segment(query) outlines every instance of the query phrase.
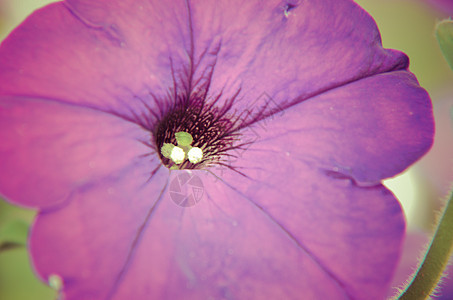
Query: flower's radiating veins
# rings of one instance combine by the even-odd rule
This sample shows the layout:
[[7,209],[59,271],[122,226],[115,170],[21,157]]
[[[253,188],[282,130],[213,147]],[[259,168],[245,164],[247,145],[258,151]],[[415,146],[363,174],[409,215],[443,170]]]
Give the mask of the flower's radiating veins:
[[[157,122],[154,132],[155,144],[160,150],[160,157],[164,165],[168,168],[174,168],[174,164],[179,164],[178,169],[200,169],[220,162],[225,152],[233,147],[233,143],[237,138],[238,134],[233,132],[236,125],[232,118],[226,115],[225,110],[214,107],[212,104],[207,104],[204,98],[195,94],[189,97],[189,100],[183,101],[171,109]],[[176,150],[175,155],[180,155],[182,151],[187,157],[190,149],[197,148],[191,152],[189,160],[184,161],[180,161],[178,156],[174,156],[168,157],[168,151],[175,151],[170,145],[174,146],[178,145],[181,150]]]

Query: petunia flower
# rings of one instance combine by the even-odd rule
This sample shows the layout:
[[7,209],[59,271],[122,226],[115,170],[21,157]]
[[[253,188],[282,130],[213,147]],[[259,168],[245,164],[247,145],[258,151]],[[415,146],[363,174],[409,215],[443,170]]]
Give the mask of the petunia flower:
[[[33,14],[6,39],[0,49],[0,193],[12,202],[40,210],[30,234],[29,247],[35,270],[42,279],[60,288],[65,299],[379,299],[387,294],[401,250],[406,225],[398,201],[380,182],[402,171],[428,151],[434,134],[430,98],[408,70],[408,59],[403,53],[382,48],[378,29],[370,16],[352,1],[217,1],[69,0],[47,6]],[[202,149],[202,161],[188,159],[191,146]],[[176,139],[176,134],[189,134],[188,140]]]

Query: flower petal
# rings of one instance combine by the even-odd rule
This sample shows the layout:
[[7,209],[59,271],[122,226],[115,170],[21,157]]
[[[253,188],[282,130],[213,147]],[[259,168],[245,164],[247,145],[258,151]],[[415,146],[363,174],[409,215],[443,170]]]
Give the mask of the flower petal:
[[408,59],[403,53],[382,49],[379,33],[373,19],[353,2],[344,0],[308,1],[195,1],[191,2],[173,1],[171,5],[164,2],[127,0],[103,1],[70,0],[46,7],[33,15],[4,42],[0,54],[0,80],[4,83],[0,91],[5,94],[31,95],[84,105],[120,114],[124,117],[146,123],[141,114],[146,107],[154,111],[165,110],[174,95],[199,90],[204,93],[209,89],[208,98],[216,98],[221,94],[218,105],[228,103],[240,89],[234,108],[240,110],[255,101],[266,91],[281,108],[299,102],[326,91],[370,75],[408,67]]
[[[186,58],[187,21],[161,22],[174,18],[173,9],[185,9],[175,1],[172,2],[172,9],[164,2],[134,1],[133,5],[127,5],[129,1],[111,1],[118,5],[114,19],[98,21],[89,19],[65,2],[52,4],[34,13],[4,41],[0,50],[0,93],[4,95],[30,96],[49,99],[86,106],[121,115],[126,118],[148,124],[152,121],[143,118],[143,111],[152,110],[155,114],[171,104],[157,101],[151,94],[162,100],[174,85],[173,71],[183,73],[181,60]],[[104,16],[112,11],[103,9],[109,7],[109,1],[91,1],[93,6],[104,5],[92,10],[96,15]]]
[[0,102],[0,163],[2,167],[0,174],[0,192],[7,198],[22,205],[44,208],[66,201],[74,190],[94,185],[104,178],[114,178],[129,168],[137,168],[142,165],[148,177],[161,161],[156,157],[144,156],[154,151],[142,143],[150,140],[150,135],[140,127],[115,116],[90,109],[50,101],[28,98],[13,98],[1,97]]
[[427,2],[429,2],[434,6],[438,8],[438,9],[442,11],[446,14],[452,15],[453,13],[453,4],[451,0],[427,0]]
[[191,18],[193,26],[195,57],[202,57],[198,66],[200,77],[203,71],[213,65],[213,73],[210,82],[210,92],[208,96],[214,98],[221,93],[226,103],[237,91],[241,91],[233,108],[239,111],[264,102],[260,102],[263,93],[268,94],[278,108],[284,108],[329,90],[372,75],[407,68],[409,60],[402,52],[382,49],[380,34],[374,21],[368,14],[352,1],[326,0],[328,1],[193,1]]
[[[343,297],[350,299],[382,299],[385,295],[398,261],[405,230],[404,219],[399,203],[389,191],[380,184],[370,187],[359,187],[350,179],[330,176],[312,164],[296,159],[275,158],[272,149],[255,148],[252,146],[244,156],[248,163],[248,168],[238,168],[246,177],[239,180],[237,174],[231,175],[232,171],[224,171],[220,178],[238,192],[235,197],[233,193],[224,193],[229,202],[246,201],[254,205],[257,211],[267,216],[267,222],[272,223],[281,229],[281,237],[285,237],[295,245],[329,276],[330,280],[340,286],[342,292],[325,297],[313,288],[305,287],[304,294],[308,291],[307,299],[335,299]],[[301,273],[296,276],[303,281],[308,279],[315,270],[310,267],[299,267]],[[272,245],[290,245],[271,241]],[[263,225],[256,225],[257,230]],[[317,279],[324,284],[325,280]]]
[[[140,232],[146,224],[143,223],[153,211],[154,207],[164,191],[168,178],[168,169],[162,168],[158,170],[152,180],[148,182],[149,176],[139,168],[134,168],[118,174],[114,177],[106,178],[91,185],[75,190],[66,205],[40,212],[32,229],[30,240],[30,248],[34,266],[41,278],[45,281],[53,275],[58,275],[63,280],[65,299],[106,299],[113,288],[136,245],[141,239]],[[157,231],[152,238],[153,243],[160,244]]]
[[[106,182],[73,194],[73,200],[67,206],[40,214],[32,232],[31,248],[36,268],[44,279],[55,273],[63,277],[66,299],[132,298],[137,299],[195,299],[206,298],[259,299],[265,296],[275,299],[296,298],[302,294],[308,299],[380,299],[385,294],[398,258],[405,223],[398,203],[384,187],[359,188],[347,180],[335,179],[309,169],[304,163],[297,162],[294,166],[300,171],[301,176],[296,178],[284,169],[273,173],[264,172],[274,179],[265,183],[252,179],[239,181],[237,173],[230,171],[224,176],[226,184],[204,171],[172,171],[166,191],[163,173],[132,196],[142,178],[127,173],[120,182]],[[196,206],[189,208],[177,206],[171,198],[171,185],[182,173],[200,177],[204,187],[203,197]],[[115,189],[114,193],[108,193],[109,187]],[[288,167],[288,161],[281,166]]]
[[[274,162],[283,159],[302,160],[312,163],[315,167],[340,176],[351,178],[358,184],[369,186],[377,184],[383,179],[394,176],[402,171],[428,151],[432,144],[434,127],[431,103],[428,94],[418,85],[414,76],[405,70],[376,75],[354,82],[342,87],[325,93],[280,112],[243,130],[243,140],[257,142],[257,146],[275,154]],[[242,151],[239,149],[231,154],[241,157],[237,166],[246,168],[249,157],[242,157]],[[277,163],[273,168],[279,168]]]

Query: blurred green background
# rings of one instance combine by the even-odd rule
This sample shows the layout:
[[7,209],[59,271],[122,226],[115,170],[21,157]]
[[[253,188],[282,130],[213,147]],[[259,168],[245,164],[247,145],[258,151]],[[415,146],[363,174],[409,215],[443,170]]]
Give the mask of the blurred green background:
[[[417,77],[420,83],[430,94],[434,104],[436,121],[436,132],[435,145],[428,155],[400,176],[384,182],[398,197],[403,204],[410,231],[421,230],[430,233],[437,214],[453,181],[453,128],[449,112],[453,105],[453,71],[449,69],[440,51],[435,36],[435,23],[447,16],[440,11],[437,11],[422,0],[360,0],[356,2],[368,11],[376,21],[381,32],[384,47],[400,50],[408,54],[411,62],[410,69]],[[55,299],[56,293],[34,275],[25,245],[28,227],[37,212],[15,207],[0,199],[0,300],[46,300]],[[46,0],[0,0],[0,40],[2,40],[34,10],[54,1]]]

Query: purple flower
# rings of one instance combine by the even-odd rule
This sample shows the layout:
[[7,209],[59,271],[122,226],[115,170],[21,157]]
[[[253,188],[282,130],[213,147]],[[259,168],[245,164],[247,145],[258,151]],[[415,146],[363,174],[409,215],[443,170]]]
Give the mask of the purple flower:
[[441,11],[447,14],[452,15],[453,13],[453,1],[451,0],[428,0],[428,2]]
[[[219,1],[69,0],[48,6],[30,16],[0,47],[0,192],[12,202],[40,209],[30,237],[30,250],[36,272],[44,280],[61,278],[66,299],[376,299],[386,296],[400,254],[405,227],[400,205],[380,181],[404,170],[428,150],[434,136],[430,99],[408,70],[408,59],[403,53],[382,49],[379,33],[371,17],[351,1]],[[164,145],[177,146],[176,132],[188,132],[194,140],[188,147],[199,147],[203,152],[202,162],[177,164],[162,151]]]

